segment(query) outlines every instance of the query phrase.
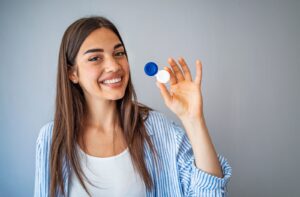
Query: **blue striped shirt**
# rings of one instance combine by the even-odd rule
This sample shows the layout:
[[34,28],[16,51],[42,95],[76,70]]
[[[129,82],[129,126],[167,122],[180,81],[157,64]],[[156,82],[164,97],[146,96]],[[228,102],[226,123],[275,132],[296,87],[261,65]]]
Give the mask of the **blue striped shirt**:
[[[155,167],[155,162],[149,147],[145,145],[145,159],[146,165],[154,184],[154,188],[150,191],[147,191],[147,197],[163,197],[170,196],[174,197],[185,196],[195,196],[216,197],[227,196],[227,184],[232,174],[232,170],[226,159],[219,154],[218,157],[223,173],[223,178],[216,177],[199,169],[195,166],[192,148],[188,138],[183,128],[178,125],[173,121],[169,120],[166,116],[159,112],[155,111],[150,111],[148,119],[145,122],[145,127],[158,153],[158,161],[159,171]],[[34,196],[39,197],[50,196],[50,152],[53,124],[53,120],[41,128],[36,144],[36,158],[35,187]],[[65,193],[68,194],[68,184],[71,169],[64,160],[62,169],[63,179],[65,187]],[[58,188],[57,196],[62,196]]]

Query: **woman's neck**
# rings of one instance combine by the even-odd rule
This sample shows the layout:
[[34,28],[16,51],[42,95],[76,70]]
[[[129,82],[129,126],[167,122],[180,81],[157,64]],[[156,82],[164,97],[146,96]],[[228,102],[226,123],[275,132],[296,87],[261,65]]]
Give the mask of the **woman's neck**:
[[100,132],[107,132],[111,131],[111,128],[119,126],[119,122],[116,104],[116,101],[110,100],[104,100],[106,101],[100,100],[95,100],[87,102],[87,109],[85,117],[84,125],[85,127],[97,129]]

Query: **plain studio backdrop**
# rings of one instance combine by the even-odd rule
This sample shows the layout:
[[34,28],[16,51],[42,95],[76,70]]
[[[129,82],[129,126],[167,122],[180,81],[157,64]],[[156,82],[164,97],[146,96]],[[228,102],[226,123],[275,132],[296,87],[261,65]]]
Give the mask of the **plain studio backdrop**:
[[127,48],[132,77],[139,101],[162,112],[175,121],[180,122],[165,105],[155,84],[155,79],[144,75],[143,66],[149,61],[154,61],[161,67],[166,66],[168,57],[185,57],[195,77],[195,61],[198,57],[203,63],[203,79],[202,88],[204,103],[204,113],[211,136],[218,152],[227,158],[233,169],[233,176],[228,186],[230,196],[237,197],[270,196],[274,197],[290,196],[295,197],[300,195],[300,160],[299,156],[300,104],[300,1],[244,1],[240,0],[220,1],[101,1],[94,0],[82,1],[14,1],[8,0],[0,2],[0,56],[0,110],[0,196],[32,196],[34,187],[35,157],[35,143],[40,127],[53,119],[58,55],[59,47],[63,33],[72,22],[81,17],[95,15],[102,15],[113,21],[119,29]]

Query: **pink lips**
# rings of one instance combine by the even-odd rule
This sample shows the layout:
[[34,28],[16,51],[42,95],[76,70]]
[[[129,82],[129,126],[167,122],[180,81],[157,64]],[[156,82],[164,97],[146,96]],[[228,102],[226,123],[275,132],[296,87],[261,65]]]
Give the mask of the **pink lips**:
[[102,81],[109,80],[117,78],[121,78],[119,77],[123,78],[122,77],[120,74],[114,73],[115,74],[111,74],[105,77],[104,77],[100,80],[98,80],[102,83],[104,82]]
[[123,79],[121,76],[121,80],[119,82],[113,83],[105,83],[101,82],[101,86],[102,85],[112,88],[117,88],[122,86]]

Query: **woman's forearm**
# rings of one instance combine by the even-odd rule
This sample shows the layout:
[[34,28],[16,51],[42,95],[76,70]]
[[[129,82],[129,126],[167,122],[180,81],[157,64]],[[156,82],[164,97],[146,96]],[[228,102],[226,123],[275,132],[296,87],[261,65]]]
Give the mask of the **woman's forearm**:
[[208,131],[204,118],[188,119],[190,118],[181,118],[181,120],[186,131],[189,139],[192,146],[193,152],[194,154],[196,167],[206,172],[221,178],[223,175],[216,152]]

